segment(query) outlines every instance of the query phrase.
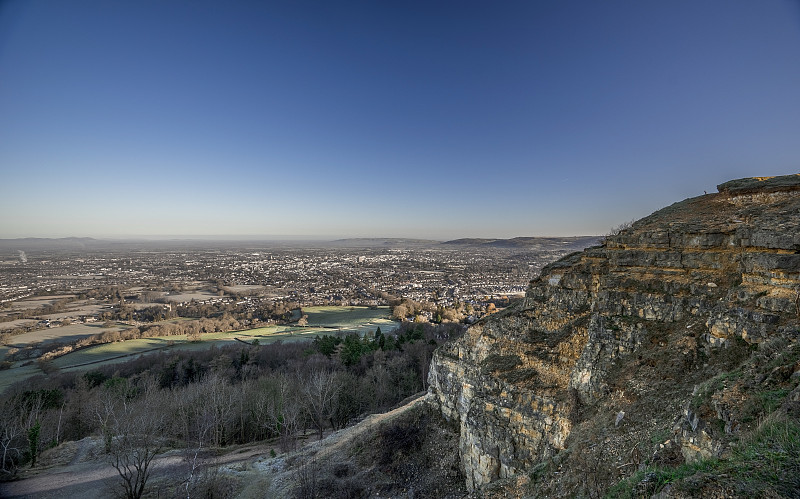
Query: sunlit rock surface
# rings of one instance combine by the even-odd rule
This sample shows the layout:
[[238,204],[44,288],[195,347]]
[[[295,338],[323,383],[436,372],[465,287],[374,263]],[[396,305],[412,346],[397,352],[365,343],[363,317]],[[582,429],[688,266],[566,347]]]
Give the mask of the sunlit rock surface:
[[[719,192],[682,201],[659,211],[608,237],[604,244],[567,257],[545,268],[530,286],[523,302],[474,324],[462,338],[436,351],[430,370],[430,392],[444,416],[459,423],[461,460],[470,489],[516,474],[563,450],[583,407],[593,407],[610,395],[609,379],[646,349],[663,348],[686,363],[687,373],[702,366],[700,356],[738,340],[755,345],[775,335],[796,336],[800,302],[800,174],[781,177],[735,180],[718,186]],[[701,416],[688,409],[676,415],[675,437],[686,460],[722,455],[725,451]],[[732,420],[725,424],[730,432],[737,424]],[[674,341],[683,332],[686,340]]]

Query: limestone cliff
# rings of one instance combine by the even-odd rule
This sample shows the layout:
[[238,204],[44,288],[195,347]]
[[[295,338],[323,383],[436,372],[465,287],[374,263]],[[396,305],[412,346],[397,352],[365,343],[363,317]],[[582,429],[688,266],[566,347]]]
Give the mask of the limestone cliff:
[[[430,395],[444,415],[460,425],[460,457],[469,489],[475,490],[499,479],[517,493],[535,495],[546,487],[555,495],[590,495],[607,492],[614,484],[652,465],[670,465],[728,456],[743,432],[754,431],[759,422],[782,406],[785,417],[796,418],[789,405],[799,400],[797,340],[800,328],[800,174],[780,177],[735,180],[718,186],[718,193],[692,198],[663,209],[607,237],[603,245],[571,255],[545,268],[530,286],[522,302],[473,325],[462,338],[436,351],[429,373]],[[750,407],[766,393],[777,393],[774,403]],[[764,371],[773,364],[784,370],[779,375]]]

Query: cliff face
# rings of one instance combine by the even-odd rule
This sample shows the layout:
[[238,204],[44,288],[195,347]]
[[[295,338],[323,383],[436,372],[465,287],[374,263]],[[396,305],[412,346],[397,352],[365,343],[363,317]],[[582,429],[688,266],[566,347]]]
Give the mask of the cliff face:
[[[584,467],[572,469],[576,486],[604,489],[650,462],[668,458],[677,463],[724,455],[730,451],[731,436],[748,428],[743,408],[754,392],[747,384],[760,368],[753,359],[759,345],[769,344],[781,352],[794,352],[800,319],[800,175],[738,180],[718,186],[719,193],[689,199],[661,210],[608,237],[604,244],[569,256],[545,268],[529,288],[523,302],[472,325],[463,337],[435,352],[429,376],[431,396],[445,417],[460,424],[460,457],[470,490],[551,463],[568,458]],[[779,383],[786,403],[798,398],[796,367],[789,360]],[[741,375],[716,387],[708,382],[734,370]],[[593,454],[598,462],[593,479],[585,461]]]

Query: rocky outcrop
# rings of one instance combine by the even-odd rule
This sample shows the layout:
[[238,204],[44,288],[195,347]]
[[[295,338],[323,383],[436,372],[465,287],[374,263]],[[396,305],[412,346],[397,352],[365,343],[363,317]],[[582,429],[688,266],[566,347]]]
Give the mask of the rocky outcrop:
[[[623,385],[625,366],[644,365],[643,352],[667,348],[675,356],[663,370],[653,361],[648,376],[680,378],[708,367],[707,356],[736,344],[755,345],[779,335],[793,342],[800,328],[800,175],[780,177],[735,180],[719,186],[719,193],[685,200],[661,210],[606,238],[604,244],[569,256],[545,268],[531,284],[522,302],[472,325],[463,337],[435,352],[429,378],[431,396],[445,417],[459,423],[461,461],[470,489],[519,473],[563,451],[575,426],[585,419],[585,414],[617,392],[636,399],[643,392]],[[726,445],[714,436],[721,431],[736,431],[735,410],[725,414],[722,401],[713,419],[723,421],[724,430],[711,428],[696,404],[690,407],[691,393],[687,393],[686,408],[676,417],[672,445],[679,445],[686,460],[724,454]]]

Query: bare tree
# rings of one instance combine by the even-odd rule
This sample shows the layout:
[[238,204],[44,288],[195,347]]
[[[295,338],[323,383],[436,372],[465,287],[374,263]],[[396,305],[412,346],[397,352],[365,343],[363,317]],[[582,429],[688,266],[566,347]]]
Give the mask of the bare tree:
[[197,404],[198,411],[194,418],[200,424],[210,426],[210,443],[217,447],[225,444],[228,434],[228,430],[232,425],[232,420],[236,403],[234,390],[223,376],[217,373],[208,374],[198,385],[199,397]]
[[116,470],[121,478],[121,483],[124,493],[124,497],[130,499],[140,499],[144,492],[146,483],[150,475],[150,464],[159,450],[157,446],[152,445],[154,441],[148,436],[127,433],[121,436],[117,437],[112,454],[111,464]]
[[15,472],[18,464],[25,458],[26,451],[31,460],[31,466],[35,465],[38,453],[41,427],[40,421],[43,413],[44,402],[41,393],[34,393],[30,396],[18,395],[5,399],[0,406],[0,447],[2,447],[2,460],[0,464],[2,471],[8,473]]
[[6,399],[0,407],[0,445],[2,448],[2,459],[0,462],[0,466],[5,473],[11,473],[16,469],[16,465],[22,455],[25,444],[23,437],[25,431],[24,426],[23,415],[14,406],[11,399]]
[[297,382],[285,374],[279,374],[272,378],[267,380],[255,391],[254,410],[256,419],[261,427],[265,429],[271,434],[279,436],[281,449],[286,451],[294,449],[296,435],[299,429],[302,408],[298,396],[298,387]]
[[152,471],[151,464],[161,448],[161,436],[165,427],[165,416],[163,412],[154,409],[164,405],[163,396],[154,385],[145,386],[145,392],[135,402],[124,398],[112,414],[114,436],[112,440],[110,462],[119,475],[123,496],[127,499],[140,499],[144,493],[146,484]]
[[372,397],[375,406],[380,407],[384,407],[392,400],[393,394],[392,377],[385,365],[385,352],[376,352],[375,359],[375,364],[367,372],[367,378],[368,382],[371,387]]
[[113,435],[113,430],[112,426],[115,412],[120,402],[119,398],[110,390],[106,388],[95,402],[92,408],[92,414],[94,419],[97,423],[103,435],[105,453],[110,453],[112,449]]
[[334,411],[334,404],[336,397],[338,387],[334,373],[323,369],[313,369],[306,377],[299,380],[301,384],[301,392],[305,406],[306,411],[312,423],[318,432],[320,441],[323,437],[323,432]]
[[204,410],[204,393],[200,384],[193,384],[173,393],[176,419],[175,423],[177,432],[181,434],[185,441],[185,459],[188,464],[188,475],[184,484],[187,497],[188,499],[198,479],[198,473],[203,464],[201,453],[204,447],[208,445],[213,427],[213,422],[209,411]]

